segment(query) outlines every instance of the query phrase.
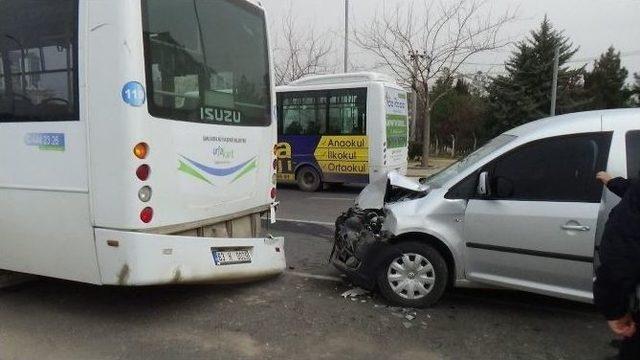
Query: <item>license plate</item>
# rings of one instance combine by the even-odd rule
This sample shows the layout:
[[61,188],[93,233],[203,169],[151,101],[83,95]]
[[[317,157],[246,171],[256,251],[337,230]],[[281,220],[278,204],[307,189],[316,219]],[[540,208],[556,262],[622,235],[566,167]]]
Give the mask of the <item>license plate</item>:
[[213,258],[216,265],[225,265],[238,264],[251,263],[252,260],[250,252],[247,250],[218,250],[212,249]]

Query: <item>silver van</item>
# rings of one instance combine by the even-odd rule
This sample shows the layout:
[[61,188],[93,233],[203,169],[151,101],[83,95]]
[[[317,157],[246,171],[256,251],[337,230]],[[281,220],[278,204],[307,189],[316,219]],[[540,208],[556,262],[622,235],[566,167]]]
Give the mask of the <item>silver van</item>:
[[591,302],[594,256],[609,212],[619,199],[596,180],[596,173],[604,169],[615,176],[637,177],[640,172],[640,108],[579,113],[549,118],[526,124],[502,134],[472,154],[428,179],[413,180],[392,172],[386,180],[368,185],[359,196],[354,207],[337,219],[335,243],[331,258],[335,266],[349,276],[354,283],[369,289],[377,287],[388,300],[403,306],[417,307],[428,306],[436,302],[448,286],[495,286],[522,290],[584,302]]

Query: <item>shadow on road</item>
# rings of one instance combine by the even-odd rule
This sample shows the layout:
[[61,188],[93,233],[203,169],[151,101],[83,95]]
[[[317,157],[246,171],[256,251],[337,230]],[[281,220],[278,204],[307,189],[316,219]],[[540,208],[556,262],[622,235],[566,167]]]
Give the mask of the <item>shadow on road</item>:
[[[328,194],[326,193],[335,194],[350,194],[355,195],[359,194],[366,185],[362,184],[343,184],[339,185],[331,184],[325,184],[324,189],[315,193],[305,193],[305,194]],[[278,183],[278,189],[293,190],[298,191],[304,193],[304,192],[297,187],[297,185],[288,183]]]

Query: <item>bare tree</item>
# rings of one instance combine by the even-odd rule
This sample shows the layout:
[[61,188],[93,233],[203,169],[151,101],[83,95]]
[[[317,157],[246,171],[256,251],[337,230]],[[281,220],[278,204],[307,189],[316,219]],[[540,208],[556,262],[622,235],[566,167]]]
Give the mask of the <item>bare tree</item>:
[[275,80],[277,85],[283,85],[308,75],[327,73],[333,70],[336,67],[330,63],[330,58],[333,51],[332,45],[327,41],[325,36],[321,36],[316,34],[313,28],[306,31],[300,30],[295,21],[290,9],[287,15],[282,21],[281,26],[281,36],[276,39],[274,54],[275,59],[274,64],[274,72]]
[[379,64],[391,70],[404,85],[411,87],[417,96],[417,114],[422,126],[422,166],[427,168],[430,148],[430,121],[432,108],[447,93],[431,98],[430,93],[430,84],[437,78],[448,80],[458,76],[462,67],[469,58],[479,53],[497,49],[507,45],[508,41],[499,39],[499,34],[504,25],[515,19],[514,13],[508,11],[495,17],[485,11],[487,0],[460,0],[435,2],[431,0],[412,0],[396,7],[395,11],[387,9],[367,25],[356,30],[355,41],[359,47],[372,54],[379,60]]

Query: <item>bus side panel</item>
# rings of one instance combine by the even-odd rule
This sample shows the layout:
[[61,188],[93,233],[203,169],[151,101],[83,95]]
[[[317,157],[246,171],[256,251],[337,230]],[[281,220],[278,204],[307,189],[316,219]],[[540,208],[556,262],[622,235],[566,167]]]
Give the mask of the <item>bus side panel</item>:
[[313,155],[319,140],[319,136],[312,136],[280,135],[278,138],[278,144],[276,149],[277,163],[277,175],[279,181],[288,182],[294,182],[297,170],[302,166],[307,165],[313,166],[318,171],[320,171]]
[[[79,75],[80,120],[0,123],[0,269],[29,273],[64,279],[95,283],[99,281],[98,269],[91,222],[88,189],[87,156],[84,96],[82,92],[85,87],[83,59],[85,30],[84,16],[80,16],[78,53],[80,58]],[[83,14],[85,2],[80,2],[80,14]]]
[[3,232],[0,236],[0,269],[96,284],[100,282],[92,229],[90,225],[89,202],[87,193],[74,193],[50,191],[0,189],[0,197],[2,201],[0,208],[0,228]]
[[320,174],[322,181],[332,183],[368,183],[368,142],[365,136],[337,136],[281,135],[279,139],[278,158],[278,181],[291,182],[296,181],[295,174],[302,166],[310,166],[317,170]]

